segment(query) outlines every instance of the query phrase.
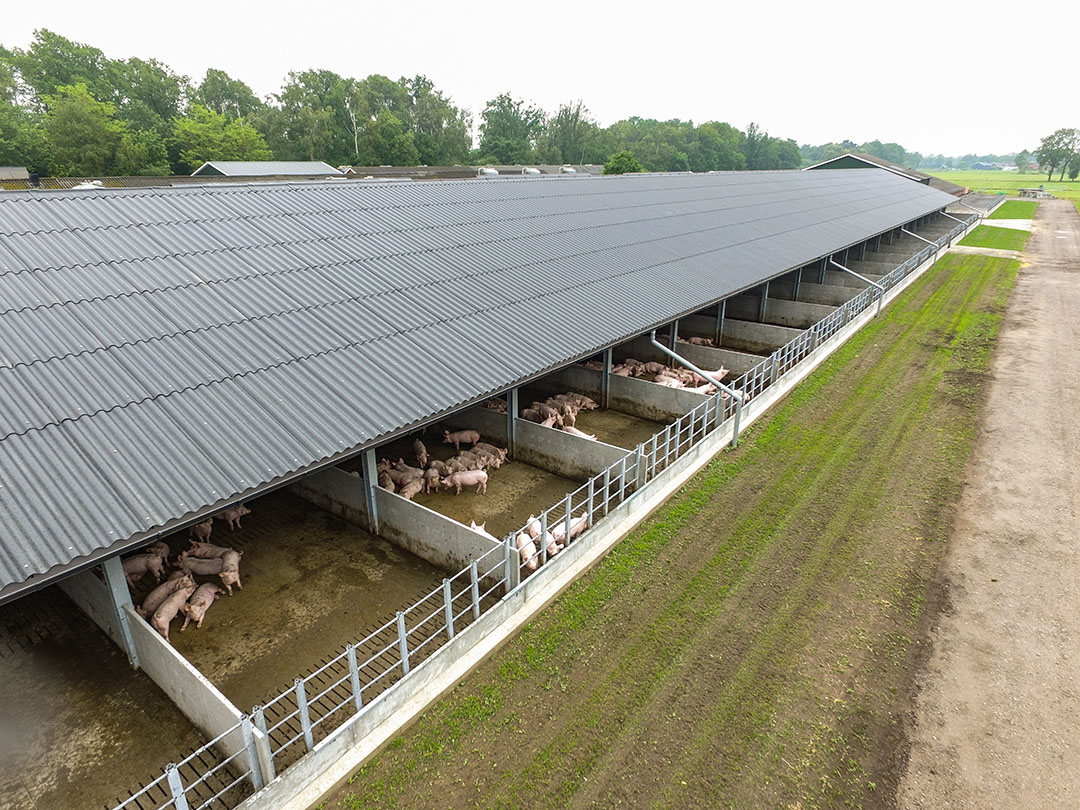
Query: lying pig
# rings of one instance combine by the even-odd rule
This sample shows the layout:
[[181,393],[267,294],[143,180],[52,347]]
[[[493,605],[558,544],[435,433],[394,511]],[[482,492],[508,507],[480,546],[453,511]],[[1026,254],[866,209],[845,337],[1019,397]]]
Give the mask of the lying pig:
[[195,590],[194,582],[189,585],[183,585],[167,597],[151,616],[150,625],[156,630],[168,641],[169,637],[169,625]]
[[663,364],[655,361],[651,361],[643,364],[643,368],[646,373],[655,374],[661,373],[669,370],[669,368]]
[[596,370],[603,370],[603,363],[599,361],[589,360],[581,363],[580,365],[586,368]]
[[380,487],[392,493],[396,491],[395,485],[392,478],[389,473],[385,471],[378,472],[378,482]]
[[182,570],[189,573],[202,576],[219,575],[222,571],[224,564],[223,558],[215,558],[207,559],[195,557],[186,552],[182,552],[177,559],[177,566]]
[[189,538],[194,538],[200,541],[208,541],[211,535],[213,526],[213,517],[208,517],[204,521],[190,526],[188,530],[189,534]]
[[460,444],[474,444],[480,441],[480,435],[478,431],[472,430],[461,430],[453,432],[444,431],[444,436],[443,443],[454,444],[456,450],[460,450]]
[[569,434],[592,441],[596,441],[596,436],[592,434],[587,434],[580,430],[572,426],[567,426],[562,429]]
[[536,423],[541,423],[544,418],[538,411],[532,408],[527,408],[522,411],[521,417],[522,419]]
[[212,583],[206,583],[199,586],[181,609],[185,617],[183,624],[180,629],[182,633],[191,621],[196,621],[196,628],[200,629],[207,610],[220,595],[223,591],[221,587]]
[[537,567],[537,549],[532,539],[525,532],[521,532],[516,535],[516,544],[522,562],[530,571],[535,571]]
[[657,377],[654,382],[659,385],[666,387],[677,389],[685,388],[684,384],[681,380],[669,377]]
[[[589,522],[587,513],[571,519],[571,523],[570,538],[572,539],[580,535],[588,526]],[[560,520],[557,524],[551,527],[551,533],[554,537],[555,541],[559,543],[565,543],[566,528],[565,521]]]
[[139,554],[122,560],[122,566],[128,586],[132,585],[143,577],[148,572],[153,573],[156,583],[160,583],[164,572],[164,563],[162,557],[155,553]]
[[701,337],[693,336],[684,341],[689,344],[701,346],[714,347],[715,345],[713,339]]
[[220,558],[222,565],[219,575],[222,582],[226,588],[229,596],[232,596],[232,586],[235,585],[238,589],[242,589],[238,568],[240,558],[244,552],[240,551],[229,550]]
[[501,542],[491,534],[486,531],[486,522],[478,525],[474,521],[470,521],[469,529],[488,538],[495,542]]
[[427,466],[429,455],[423,442],[418,439],[413,442],[413,449],[419,464],[423,468]]
[[477,442],[471,451],[475,453],[481,451],[486,452],[492,455],[497,455],[504,459],[505,459],[507,452],[506,448],[499,448],[486,442]]
[[412,479],[399,490],[398,494],[407,500],[411,500],[416,495],[420,493],[425,487],[425,478],[421,477]]
[[251,510],[241,503],[228,508],[215,516],[218,519],[226,521],[231,531],[237,528],[241,528],[240,520],[243,515],[251,514]]
[[584,410],[589,411],[595,410],[599,408],[599,404],[587,396],[574,392],[570,392],[567,397]]
[[612,368],[611,373],[612,375],[617,376],[628,377],[632,376],[632,372],[629,368],[624,365],[617,365]]
[[194,557],[204,559],[211,559],[223,557],[231,549],[208,543],[197,542],[193,540],[189,540],[190,547],[186,552],[189,557]]
[[195,584],[190,574],[183,572],[174,572],[170,579],[153,589],[145,599],[140,607],[136,608],[136,612],[145,619],[149,618],[165,600],[169,596],[181,588],[189,586],[194,590]]
[[477,493],[485,495],[488,481],[488,474],[482,470],[473,470],[469,471],[461,471],[453,473],[442,480],[443,487],[447,489],[454,486],[456,494],[460,494],[463,486],[477,485]]

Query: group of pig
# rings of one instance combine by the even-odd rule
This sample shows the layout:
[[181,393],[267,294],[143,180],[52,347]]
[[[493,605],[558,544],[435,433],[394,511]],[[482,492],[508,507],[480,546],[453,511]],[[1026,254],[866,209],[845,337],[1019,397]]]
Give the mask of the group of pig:
[[[631,358],[626,358],[623,362],[613,366],[611,370],[612,375],[628,377],[642,377],[647,374],[653,375],[652,382],[668,387],[683,389],[696,393],[710,395],[716,392],[716,387],[701,375],[688,369],[668,366],[654,361],[644,362]],[[729,373],[726,368],[706,372],[716,380],[721,380]],[[602,371],[603,365],[597,361],[586,361],[583,366]]]
[[[409,466],[401,457],[394,463],[384,458],[378,462],[377,469],[379,485],[390,492],[394,492],[409,500],[422,491],[429,494],[445,489],[454,489],[456,494],[460,494],[463,486],[476,486],[479,494],[486,494],[489,468],[498,469],[506,459],[507,450],[480,441],[480,432],[473,430],[444,431],[443,443],[454,445],[457,454],[445,462],[432,458],[420,437],[413,441],[413,448],[419,467]],[[470,450],[461,450],[463,444],[472,446]]]
[[595,441],[595,435],[585,433],[575,427],[578,413],[583,410],[590,411],[599,407],[595,401],[584,395],[574,392],[555,394],[543,402],[535,401],[528,407],[522,410],[521,418],[547,427],[557,428],[576,436]]
[[[149,573],[153,575],[157,585],[135,610],[168,641],[171,621],[181,612],[185,617],[181,632],[193,621],[201,628],[207,610],[222,593],[232,594],[232,586],[242,589],[239,571],[239,562],[243,552],[209,543],[215,519],[225,521],[231,530],[241,528],[240,519],[251,512],[245,505],[238,504],[189,528],[190,548],[177,556],[175,563],[177,569],[162,583],[170,549],[164,542],[157,541],[144,548],[141,553],[123,560],[122,564],[129,587]],[[195,575],[220,577],[221,585],[212,582],[196,584]]]
[[531,514],[524,529],[515,536],[515,541],[522,563],[531,571],[536,570],[541,555],[540,548],[545,548],[548,559],[554,557],[564,549],[570,540],[575,538],[589,527],[589,515],[587,511],[580,515],[571,517],[568,539],[565,520],[559,520],[544,531],[540,519]]

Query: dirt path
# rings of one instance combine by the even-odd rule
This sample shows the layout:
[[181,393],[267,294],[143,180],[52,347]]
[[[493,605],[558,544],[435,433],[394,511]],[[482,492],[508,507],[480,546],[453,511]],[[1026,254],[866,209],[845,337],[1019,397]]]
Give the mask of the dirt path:
[[974,440],[988,356],[1016,263],[984,256],[947,257],[793,392],[780,409],[746,433],[739,449],[719,456],[603,561],[355,777],[326,807],[490,808],[887,807],[893,802],[903,759],[904,729],[924,648],[918,643],[941,604],[933,584]]
[[933,634],[933,650],[918,703],[909,768],[897,798],[900,808],[1080,807],[1080,473],[1080,217],[1070,201],[1040,202],[1025,259],[999,340],[985,416],[945,564],[949,607]]

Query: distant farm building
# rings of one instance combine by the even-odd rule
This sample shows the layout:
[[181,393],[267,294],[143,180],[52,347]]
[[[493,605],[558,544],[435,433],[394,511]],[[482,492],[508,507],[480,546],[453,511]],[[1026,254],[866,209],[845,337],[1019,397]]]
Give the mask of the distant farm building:
[[966,189],[958,185],[911,168],[907,168],[875,156],[861,153],[849,153],[809,166],[805,170],[828,169],[875,168],[884,169],[898,175],[955,196],[959,196],[965,193]]
[[304,178],[313,179],[330,176],[342,176],[343,172],[322,161],[207,161],[194,172],[191,176],[261,177],[287,177],[291,179]]

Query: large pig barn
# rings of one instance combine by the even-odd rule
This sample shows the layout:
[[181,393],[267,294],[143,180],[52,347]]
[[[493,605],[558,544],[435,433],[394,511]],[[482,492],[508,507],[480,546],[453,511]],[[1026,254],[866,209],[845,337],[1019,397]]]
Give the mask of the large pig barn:
[[882,169],[616,176],[556,176],[413,182],[328,181],[0,193],[0,808],[160,808],[307,807],[555,595],[911,281],[978,219],[955,198]]

